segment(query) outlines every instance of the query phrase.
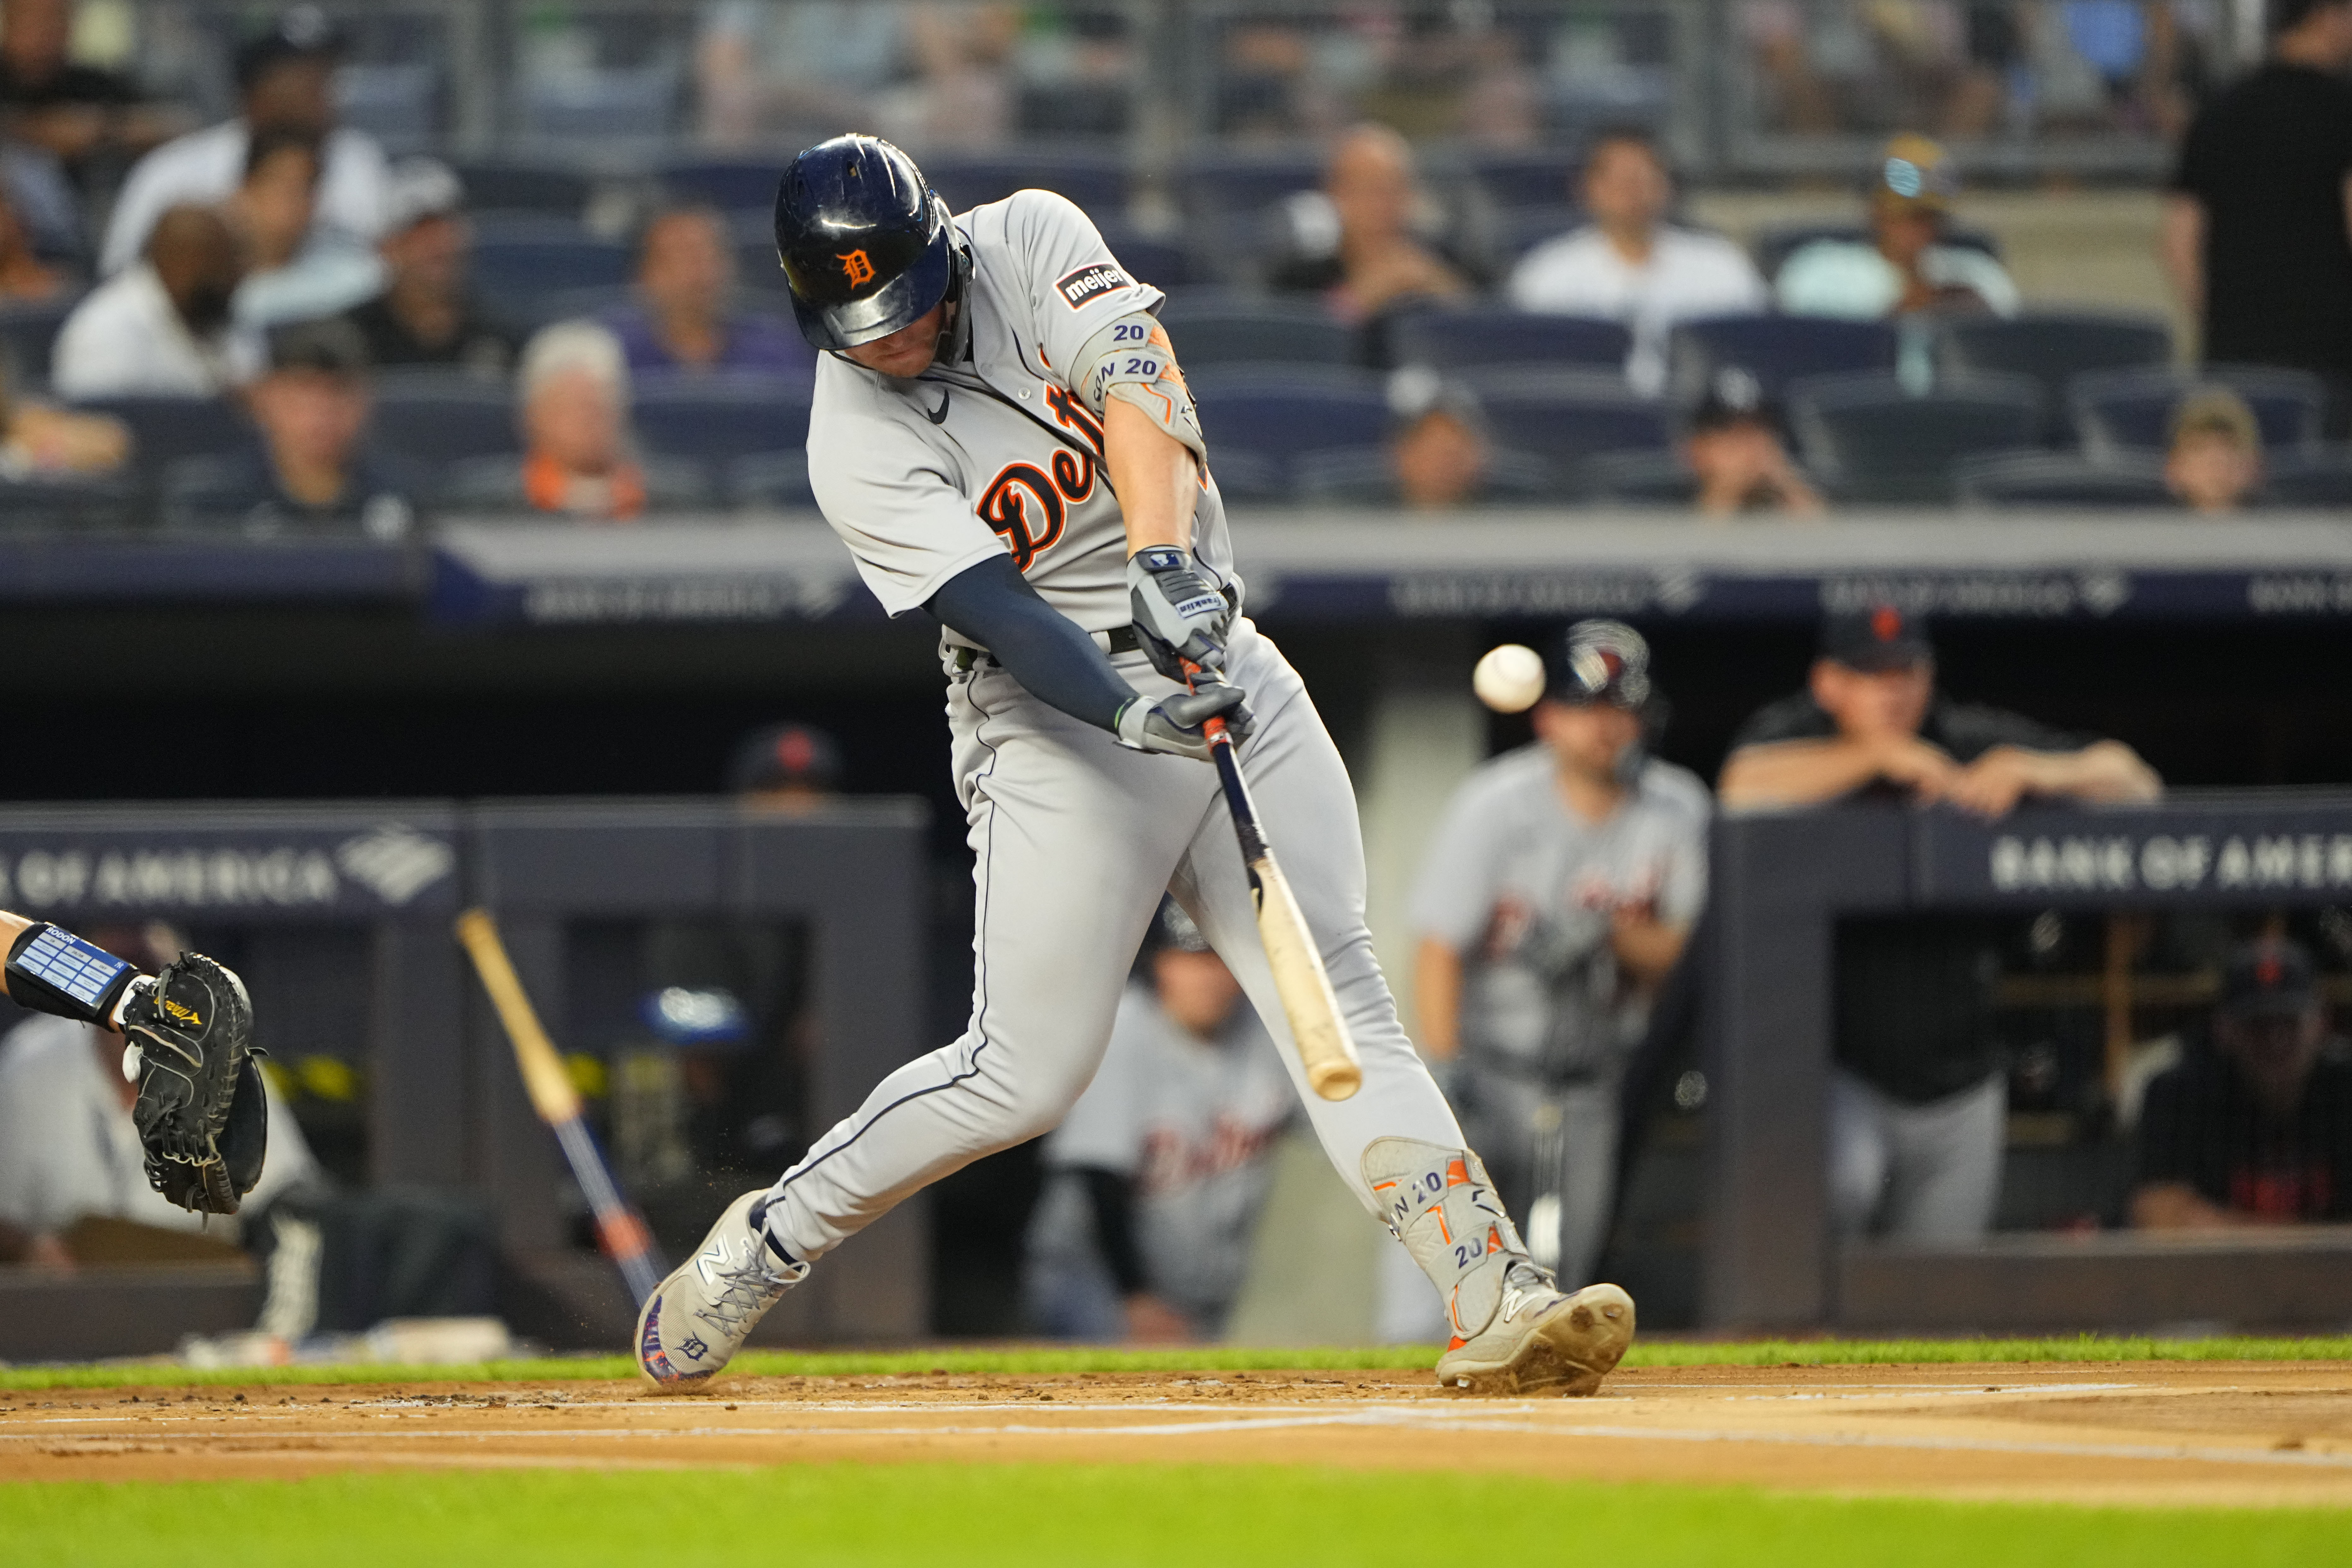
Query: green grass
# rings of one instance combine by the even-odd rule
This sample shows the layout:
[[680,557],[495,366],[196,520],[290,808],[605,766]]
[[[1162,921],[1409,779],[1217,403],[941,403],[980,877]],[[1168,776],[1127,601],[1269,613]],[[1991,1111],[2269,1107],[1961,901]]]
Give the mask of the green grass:
[[2352,1555],[2352,1513],[2313,1510],[2123,1510],[1822,1498],[1731,1489],[1601,1484],[1445,1473],[1402,1475],[1276,1467],[907,1466],[670,1471],[350,1474],[294,1481],[0,1484],[0,1555],[14,1568],[171,1563],[176,1568],[354,1568],[376,1563],[584,1567],[739,1561],[870,1568],[1061,1563],[1153,1565],[1348,1563],[1350,1568],[1461,1563],[1597,1563],[1615,1568],[2065,1568],[2313,1567]]
[[[2074,1338],[1866,1341],[1651,1342],[1635,1345],[1626,1366],[1797,1366],[1988,1363],[2159,1361],[2352,1361],[2352,1337],[2155,1339],[2083,1336]],[[1308,1371],[1426,1371],[1433,1362],[1434,1349],[1416,1346],[1288,1349],[1204,1346],[1149,1352],[1107,1347],[950,1348],[889,1352],[749,1352],[736,1359],[732,1372],[757,1376],[865,1376],[950,1373],[1039,1375],[1097,1373]],[[618,1355],[519,1360],[451,1366],[327,1365],[197,1371],[166,1362],[0,1367],[0,1392],[65,1388],[282,1384],[569,1381],[633,1377],[633,1362]]]

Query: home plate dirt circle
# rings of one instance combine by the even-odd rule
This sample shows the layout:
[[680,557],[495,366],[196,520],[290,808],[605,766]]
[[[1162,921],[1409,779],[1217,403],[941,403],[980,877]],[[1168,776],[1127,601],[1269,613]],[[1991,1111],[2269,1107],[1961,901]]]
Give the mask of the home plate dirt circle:
[[1484,1400],[1444,1394],[1423,1374],[1360,1373],[740,1377],[685,1395],[614,1382],[42,1390],[0,1394],[0,1479],[160,1479],[278,1477],[404,1467],[704,1468],[821,1461],[1268,1463],[1522,1473],[1559,1478],[1736,1484],[1838,1492],[2114,1503],[2352,1505],[2352,1368],[2330,1363],[2105,1363],[1637,1369],[1617,1373],[1595,1399]]

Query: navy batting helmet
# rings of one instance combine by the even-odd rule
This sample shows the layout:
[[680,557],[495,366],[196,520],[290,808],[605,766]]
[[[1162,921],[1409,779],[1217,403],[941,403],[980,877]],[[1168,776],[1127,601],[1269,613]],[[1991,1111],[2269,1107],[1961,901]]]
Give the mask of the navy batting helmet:
[[837,136],[800,153],[782,176],[774,207],[774,236],[800,326],[814,347],[836,351],[876,341],[908,326],[943,300],[961,296],[966,256],[947,205],[929,186],[911,157],[889,142],[868,135]]

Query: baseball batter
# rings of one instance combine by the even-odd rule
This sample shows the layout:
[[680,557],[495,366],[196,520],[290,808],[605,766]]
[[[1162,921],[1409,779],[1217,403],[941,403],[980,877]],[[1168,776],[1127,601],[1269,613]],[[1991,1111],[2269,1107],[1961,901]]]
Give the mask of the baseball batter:
[[[1031,190],[953,217],[904,153],[874,138],[845,135],[803,153],[782,175],[775,207],[778,246],[803,331],[823,351],[808,444],[813,489],[870,589],[892,616],[925,611],[941,624],[955,774],[976,859],[974,1015],[961,1038],[896,1071],[771,1188],[742,1194],[719,1219],[699,1252],[647,1299],[637,1325],[640,1368],[657,1383],[705,1378],[727,1363],[761,1314],[832,1248],[932,1180],[1055,1126],[1096,1073],[1129,967],[1164,892],[1187,910],[1269,1023],[1327,1153],[1366,1205],[1398,1235],[1449,1304],[1453,1332],[1436,1370],[1445,1385],[1476,1391],[1593,1390],[1631,1342],[1633,1303],[1612,1285],[1566,1295],[1532,1258],[1401,1026],[1363,924],[1364,869],[1353,791],[1299,677],[1250,621],[1192,397],[1154,309],[1162,296],[1124,271],[1085,215],[1060,196]],[[1339,1102],[1309,1092],[1256,930],[1251,896],[1202,726],[1220,715],[1238,739],[1268,837],[1277,845],[1362,1060],[1362,1088]],[[1185,660],[1210,672],[1190,690]]]

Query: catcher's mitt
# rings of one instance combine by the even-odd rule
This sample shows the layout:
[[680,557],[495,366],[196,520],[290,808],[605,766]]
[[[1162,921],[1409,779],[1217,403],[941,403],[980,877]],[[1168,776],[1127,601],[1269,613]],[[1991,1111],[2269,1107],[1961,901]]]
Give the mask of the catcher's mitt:
[[172,1202],[190,1211],[234,1215],[261,1173],[266,1151],[268,1109],[251,1041],[253,1015],[246,990],[236,974],[207,957],[187,952],[152,979],[136,981],[121,1014],[124,1035],[141,1053],[133,1119],[145,1152],[145,1169],[152,1187]]

